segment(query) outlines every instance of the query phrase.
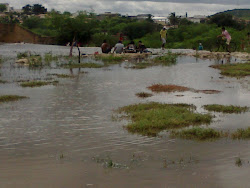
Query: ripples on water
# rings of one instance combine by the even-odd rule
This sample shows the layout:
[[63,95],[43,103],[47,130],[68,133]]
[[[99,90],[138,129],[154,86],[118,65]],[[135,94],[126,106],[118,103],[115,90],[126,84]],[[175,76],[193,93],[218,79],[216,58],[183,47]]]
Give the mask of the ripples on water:
[[[219,71],[208,67],[211,64],[218,63],[212,60],[203,60],[183,56],[178,58],[178,64],[170,67],[153,67],[141,70],[126,69],[119,65],[110,66],[108,72],[103,69],[74,69],[73,74],[78,76],[72,79],[58,79],[60,83],[56,86],[47,86],[39,88],[21,88],[15,81],[22,79],[45,79],[48,73],[60,73],[71,74],[68,69],[52,69],[30,70],[26,67],[13,68],[14,60],[12,59],[4,63],[1,70],[2,78],[11,82],[7,84],[0,84],[0,94],[14,94],[28,96],[30,99],[0,105],[0,158],[2,162],[23,157],[30,157],[34,159],[39,156],[55,157],[63,153],[72,159],[88,160],[96,156],[110,156],[119,161],[128,162],[133,155],[139,156],[146,161],[144,165],[151,169],[159,169],[156,173],[161,173],[162,159],[166,157],[172,160],[183,158],[195,157],[199,159],[202,164],[213,165],[220,163],[221,168],[212,167],[216,171],[229,168],[234,162],[232,157],[241,152],[244,158],[250,157],[248,141],[241,143],[223,140],[210,143],[200,143],[168,138],[167,134],[163,133],[158,137],[153,138],[130,134],[123,128],[124,122],[112,121],[113,110],[125,105],[148,101],[175,103],[186,103],[195,104],[200,112],[204,112],[201,105],[216,103],[224,104],[245,105],[250,106],[249,95],[249,87],[245,88],[239,80],[231,78],[220,79]],[[139,99],[134,95],[139,92],[148,91],[146,87],[155,83],[180,85],[197,89],[214,89],[224,91],[219,94],[209,95],[198,93],[185,92],[183,97],[175,97],[179,93],[165,94],[156,94],[152,97],[147,99]],[[40,54],[49,53],[68,56],[69,48],[61,46],[51,46],[27,44],[23,45],[6,44],[0,46],[0,55],[7,57],[15,57],[18,52],[32,51]],[[233,130],[249,126],[249,113],[236,115],[217,115],[216,121],[212,123],[211,127],[226,130]],[[101,50],[98,48],[81,48],[82,53],[91,54]],[[84,70],[89,74],[80,74]],[[243,184],[249,179],[243,178]],[[250,79],[244,78],[248,83]],[[215,160],[220,162],[210,162]],[[79,54],[75,51],[75,55]]]

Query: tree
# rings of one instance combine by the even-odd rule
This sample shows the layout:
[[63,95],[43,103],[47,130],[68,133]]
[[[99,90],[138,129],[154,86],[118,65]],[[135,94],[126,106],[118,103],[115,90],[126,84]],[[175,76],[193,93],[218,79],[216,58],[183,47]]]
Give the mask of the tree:
[[28,4],[23,7],[22,8],[22,9],[24,13],[24,14],[28,14],[28,15],[32,13],[32,6]]
[[218,25],[220,27],[224,26],[228,27],[232,27],[236,29],[241,30],[245,28],[244,23],[240,23],[233,19],[233,16],[229,14],[217,14],[213,16],[210,19],[210,23],[214,23]]
[[39,4],[34,4],[32,8],[32,12],[37,15],[42,14],[43,14],[47,13],[47,9],[41,5]]
[[170,22],[171,25],[175,25],[179,23],[180,22],[180,18],[178,17],[176,17],[175,12],[174,12],[170,14],[168,18]]
[[7,8],[5,4],[0,4],[0,12],[3,12],[7,10]]

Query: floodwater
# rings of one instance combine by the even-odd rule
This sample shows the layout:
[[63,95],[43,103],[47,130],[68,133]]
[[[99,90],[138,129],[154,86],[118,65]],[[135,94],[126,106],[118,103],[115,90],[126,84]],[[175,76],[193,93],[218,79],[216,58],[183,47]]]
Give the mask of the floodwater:
[[[7,80],[8,84],[0,84],[0,95],[13,94],[26,96],[30,98],[14,102],[0,104],[0,187],[7,188],[35,188],[102,187],[106,188],[121,187],[150,187],[175,188],[179,187],[192,188],[196,187],[231,188],[239,187],[244,188],[250,187],[249,175],[250,171],[250,141],[236,141],[229,139],[222,139],[210,142],[201,142],[169,138],[167,132],[163,132],[157,137],[148,137],[129,133],[123,127],[127,121],[114,121],[112,117],[114,110],[122,106],[136,103],[152,101],[168,103],[186,103],[196,105],[199,112],[205,112],[201,105],[216,104],[250,106],[249,77],[240,79],[223,77],[219,74],[219,70],[209,68],[209,65],[221,63],[221,60],[204,60],[186,56],[179,57],[176,65],[169,67],[155,67],[139,70],[125,68],[128,62],[99,69],[75,69],[71,70],[59,68],[29,69],[24,66],[16,66],[14,58],[18,52],[31,51],[32,53],[43,54],[49,52],[60,55],[68,55],[69,47],[23,44],[5,44],[0,46],[0,55],[5,59],[0,69],[1,80]],[[149,92],[146,87],[156,83],[167,84],[175,84],[201,90],[206,89],[221,90],[220,94],[207,94],[187,92],[167,93],[160,93],[146,99],[139,99],[135,94],[139,92]],[[250,119],[249,112],[242,114],[227,114],[215,113],[214,122],[208,126],[219,130],[230,131],[249,126]],[[66,79],[59,79],[58,86],[46,86],[38,88],[23,88],[18,85],[17,80],[47,79],[51,73],[58,73],[73,74],[77,77]],[[81,48],[81,53],[92,54],[100,49],[98,48]],[[105,162],[111,161],[117,164],[118,168],[105,168]],[[240,157],[243,163],[241,167],[235,165],[236,157]],[[232,57],[231,63],[241,61]],[[165,53],[159,50],[150,49],[151,51]],[[189,50],[178,50],[184,52],[189,52]],[[75,55],[79,54],[76,49]],[[180,97],[175,95],[185,95]]]

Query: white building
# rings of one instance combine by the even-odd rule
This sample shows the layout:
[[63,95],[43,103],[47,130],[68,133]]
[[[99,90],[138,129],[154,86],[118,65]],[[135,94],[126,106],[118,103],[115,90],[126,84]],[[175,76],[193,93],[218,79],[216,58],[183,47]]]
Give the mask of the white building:
[[201,23],[207,19],[207,17],[205,16],[200,15],[196,15],[192,17],[188,17],[187,19],[192,22],[195,23]]

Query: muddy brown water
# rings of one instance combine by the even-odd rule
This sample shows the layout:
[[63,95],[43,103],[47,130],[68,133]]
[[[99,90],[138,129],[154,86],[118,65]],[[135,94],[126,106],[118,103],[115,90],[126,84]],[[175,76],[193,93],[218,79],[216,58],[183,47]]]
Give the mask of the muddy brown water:
[[[167,132],[163,132],[157,137],[147,137],[129,133],[122,127],[127,123],[112,120],[113,110],[126,105],[142,102],[154,101],[168,103],[187,103],[196,105],[198,112],[205,113],[201,105],[217,103],[217,104],[250,106],[249,77],[239,79],[223,77],[219,74],[219,70],[209,68],[209,65],[221,63],[221,60],[203,60],[185,56],[179,57],[176,65],[169,67],[155,67],[139,70],[123,68],[130,62],[125,62],[120,65],[113,65],[107,68],[95,69],[73,69],[73,70],[53,68],[35,69],[29,69],[25,66],[17,67],[14,62],[17,52],[30,50],[40,55],[50,51],[54,54],[66,55],[70,49],[66,47],[24,44],[5,44],[0,46],[0,54],[5,59],[0,70],[2,80],[8,80],[8,84],[0,84],[0,95],[9,94],[25,95],[31,98],[13,102],[0,104],[0,187],[9,188],[58,187],[62,188],[75,187],[174,187],[240,187],[244,188],[250,186],[249,176],[250,170],[250,141],[234,141],[230,139],[222,139],[211,142],[201,142],[169,138]],[[208,126],[219,130],[230,131],[249,126],[250,119],[249,112],[242,114],[227,114],[215,113],[214,122]],[[157,83],[162,84],[173,84],[203,90],[211,89],[223,92],[216,94],[208,94],[188,92],[164,93],[153,93],[154,96],[144,99],[138,98],[135,94],[139,92],[150,92],[147,87]],[[46,86],[38,88],[23,88],[15,81],[30,79],[46,79],[49,73],[75,74],[75,78],[59,79],[59,86]],[[106,168],[104,163],[112,160],[119,168]],[[81,48],[86,53],[91,54],[100,49],[97,48]],[[242,161],[242,166],[238,167],[234,162],[238,156]],[[235,63],[235,58],[231,57],[231,62]],[[81,74],[85,70],[89,74]],[[164,53],[158,49],[154,51]],[[179,98],[175,95],[184,95]]]

